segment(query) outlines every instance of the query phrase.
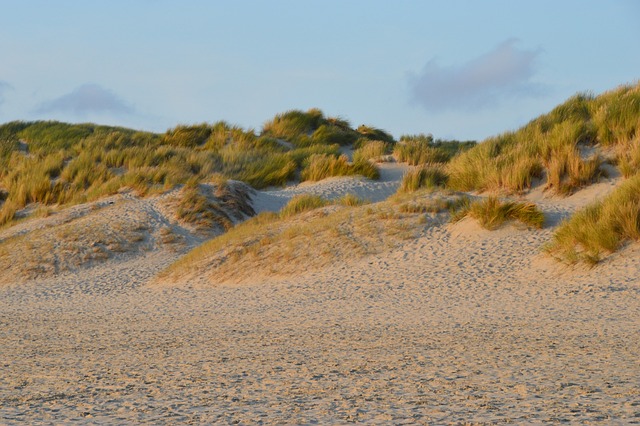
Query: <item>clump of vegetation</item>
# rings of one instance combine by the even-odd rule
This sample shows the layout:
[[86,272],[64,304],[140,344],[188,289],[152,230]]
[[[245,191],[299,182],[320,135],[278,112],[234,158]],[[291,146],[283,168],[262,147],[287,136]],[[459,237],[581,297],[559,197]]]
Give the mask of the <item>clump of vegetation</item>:
[[475,141],[456,141],[434,140],[432,135],[418,134],[420,135],[404,135],[400,138],[400,142],[395,145],[393,149],[393,154],[398,162],[406,162],[410,165],[419,165],[439,163],[445,163],[458,154],[469,149],[475,145]]
[[640,132],[634,139],[625,143],[621,143],[617,146],[616,153],[616,162],[621,173],[626,179],[636,174],[640,169]]
[[319,154],[310,156],[305,166],[301,173],[301,179],[304,181],[318,181],[328,177],[339,176],[361,175],[370,179],[377,179],[379,176],[379,171],[374,165],[367,161],[362,161],[351,163],[345,155],[337,157],[329,155]]
[[[212,284],[245,281],[256,277],[279,276],[291,274],[299,275],[301,270],[310,271],[333,263],[338,259],[353,259],[393,249],[407,240],[414,238],[434,223],[441,223],[439,218],[432,218],[420,213],[400,213],[396,204],[390,202],[371,205],[347,207],[337,204],[321,213],[301,216],[294,212],[290,214],[261,214],[236,226],[228,232],[205,243],[183,257],[160,275],[163,280],[177,281],[203,279]],[[294,203],[310,209],[325,203],[317,199]],[[309,245],[311,239],[314,243]]]
[[[453,189],[466,191],[475,190],[499,190],[518,193],[530,188],[534,179],[541,178],[546,174],[546,187],[560,194],[570,194],[578,188],[596,180],[601,174],[600,165],[602,161],[599,157],[585,155],[588,148],[597,145],[615,147],[629,145],[640,132],[640,83],[633,86],[624,86],[596,97],[589,94],[578,94],[557,107],[549,113],[534,120],[516,132],[508,132],[486,140],[474,148],[452,159],[448,167],[450,177],[448,185]],[[631,176],[637,171],[638,164],[632,155],[619,155],[619,162],[626,176]]]
[[423,200],[415,200],[400,204],[399,211],[405,213],[438,213],[446,211],[455,211],[463,204],[467,197],[459,197],[451,198],[438,196],[440,197],[430,198]]
[[360,135],[366,139],[372,140],[376,140],[386,142],[391,144],[395,143],[394,138],[388,133],[381,129],[376,128],[372,126],[364,125],[360,125],[356,130]]
[[387,142],[381,141],[372,141],[366,140],[366,142],[359,148],[354,151],[353,156],[353,162],[363,162],[371,160],[377,160],[391,152],[391,144]]
[[446,184],[448,176],[442,167],[435,165],[431,165],[429,166],[424,166],[410,170],[405,174],[399,187],[398,192],[403,193],[414,192],[420,189],[432,189],[443,186]]
[[209,231],[214,230],[218,227],[226,231],[232,227],[233,223],[225,209],[220,203],[213,201],[203,193],[195,182],[191,181],[182,189],[176,211],[176,215],[179,220],[189,223],[195,226],[200,230],[204,230]]
[[616,252],[627,241],[640,241],[640,174],[637,174],[622,184],[607,197],[590,205],[574,214],[570,219],[565,221],[559,226],[554,235],[553,241],[544,249],[550,254],[558,259],[568,263],[583,262],[592,265],[598,264],[604,254]]
[[318,144],[332,145],[330,144],[347,145],[353,144],[358,138],[360,134],[352,129],[348,121],[337,118],[325,118],[324,114],[318,109],[311,109],[306,112],[298,110],[291,110],[281,114],[276,115],[272,120],[264,124],[262,132],[263,135],[286,141],[298,147],[303,147]]
[[518,221],[528,226],[536,228],[542,228],[544,221],[544,214],[532,203],[526,203],[507,201],[502,201],[495,196],[491,196],[484,199],[472,202],[468,201],[457,207],[457,211],[452,215],[451,222],[456,222],[465,217],[471,217],[477,220],[484,229],[493,230],[498,228],[508,221]]
[[285,218],[308,211],[323,207],[327,205],[328,201],[318,196],[309,194],[304,194],[293,197],[280,211],[280,217]]
[[366,203],[366,201],[360,198],[353,194],[349,193],[347,194],[346,194],[342,197],[336,200],[335,203],[344,206],[351,207],[355,207],[360,206]]

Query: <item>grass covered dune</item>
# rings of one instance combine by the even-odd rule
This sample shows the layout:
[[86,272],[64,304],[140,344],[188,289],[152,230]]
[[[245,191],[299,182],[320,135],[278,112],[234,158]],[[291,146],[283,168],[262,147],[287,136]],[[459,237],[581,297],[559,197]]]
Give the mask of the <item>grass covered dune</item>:
[[222,121],[213,124],[181,125],[160,134],[92,124],[69,124],[57,122],[10,122],[0,127],[0,225],[10,222],[19,210],[34,203],[44,206],[70,205],[92,201],[130,188],[140,195],[162,193],[188,181],[208,182],[229,179],[243,181],[256,188],[283,185],[288,182],[300,180],[319,180],[327,177],[359,174],[372,178],[378,177],[376,167],[365,159],[357,159],[352,164],[338,154],[341,146],[363,145],[380,137],[390,144],[394,139],[382,130],[367,126],[352,129],[347,121],[323,116],[321,111],[314,109],[307,112],[294,110],[279,115],[267,122],[259,133],[251,129],[246,130]]

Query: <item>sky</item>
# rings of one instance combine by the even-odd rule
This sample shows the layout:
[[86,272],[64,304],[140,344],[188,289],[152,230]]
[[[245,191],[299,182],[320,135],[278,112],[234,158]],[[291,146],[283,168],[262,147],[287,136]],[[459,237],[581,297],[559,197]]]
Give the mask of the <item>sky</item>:
[[0,0],[0,123],[16,120],[58,120],[68,122],[93,122],[161,132],[180,124],[224,121],[257,131],[276,114],[295,109],[320,108],[326,116],[346,119],[355,127],[363,123],[384,129],[396,137],[407,134],[429,133],[438,138],[478,140],[517,128],[579,92],[598,93],[640,80],[640,2],[635,0],[503,0],[470,1],[388,0],[200,0]]

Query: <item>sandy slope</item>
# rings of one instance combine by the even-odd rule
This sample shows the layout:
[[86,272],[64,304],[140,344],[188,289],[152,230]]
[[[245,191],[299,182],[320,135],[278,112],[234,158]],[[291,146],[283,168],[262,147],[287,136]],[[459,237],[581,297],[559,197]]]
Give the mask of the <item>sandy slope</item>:
[[[471,221],[433,227],[393,252],[338,264],[281,281],[205,288],[145,286],[145,282],[178,254],[162,247],[125,261],[107,263],[82,273],[25,284],[0,287],[0,423],[73,421],[92,423],[215,423],[343,423],[360,420],[368,423],[573,422],[640,423],[640,247],[630,246],[594,270],[564,268],[537,253],[553,230],[533,231],[508,227],[491,233],[480,229]],[[597,194],[582,192],[560,201],[533,194],[555,223]],[[368,188],[366,180],[338,179],[307,186],[310,190],[334,194],[350,186]],[[298,187],[258,194],[257,203],[263,210],[304,189]],[[592,190],[602,195],[616,184],[608,180]]]

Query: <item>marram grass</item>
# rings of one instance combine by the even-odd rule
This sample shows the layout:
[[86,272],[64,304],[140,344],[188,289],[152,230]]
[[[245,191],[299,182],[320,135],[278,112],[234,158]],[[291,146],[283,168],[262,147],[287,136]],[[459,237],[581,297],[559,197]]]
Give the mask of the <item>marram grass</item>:
[[517,221],[527,226],[538,228],[542,228],[544,221],[544,214],[539,210],[535,204],[509,201],[502,201],[494,195],[486,198],[472,202],[468,202],[458,208],[457,212],[452,215],[452,222],[458,221],[465,217],[470,217],[476,219],[483,228],[490,230],[494,230],[500,227],[507,222],[512,221]]
[[616,251],[627,241],[640,241],[640,174],[636,174],[622,184],[607,197],[590,205],[574,214],[571,218],[563,222],[557,229],[551,242],[545,247],[545,251],[559,260],[570,264],[580,262],[592,265],[597,264],[603,257]]

